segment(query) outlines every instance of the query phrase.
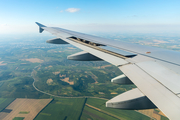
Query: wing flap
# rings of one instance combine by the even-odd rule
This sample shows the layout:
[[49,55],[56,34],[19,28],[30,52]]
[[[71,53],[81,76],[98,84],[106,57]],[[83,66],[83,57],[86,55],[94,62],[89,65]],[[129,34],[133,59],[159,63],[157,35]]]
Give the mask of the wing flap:
[[180,75],[179,75],[176,73],[172,71],[167,68],[166,68],[158,63],[154,61],[147,61],[145,62],[135,63],[148,74],[158,81],[159,82],[168,88],[168,89],[176,94],[180,93]]
[[73,41],[69,39],[62,39],[65,41],[83,50],[90,53],[91,54],[98,57],[99,58],[108,62],[116,66],[123,65],[128,63],[127,61],[117,56],[112,55],[104,52],[97,49],[94,49],[92,46],[90,47],[83,44],[81,44],[75,41]]
[[142,69],[137,65],[135,64],[127,64],[129,65],[124,65],[118,68],[139,88],[139,89],[142,93],[146,95],[157,107],[171,119],[174,120],[176,120],[180,118],[180,101],[179,97],[174,94],[173,92],[168,89],[162,84],[159,82],[154,78],[148,74]]
[[112,52],[120,54],[126,57],[132,57],[136,56],[136,54],[122,50],[108,46],[99,46],[99,47],[109,51],[113,51]]

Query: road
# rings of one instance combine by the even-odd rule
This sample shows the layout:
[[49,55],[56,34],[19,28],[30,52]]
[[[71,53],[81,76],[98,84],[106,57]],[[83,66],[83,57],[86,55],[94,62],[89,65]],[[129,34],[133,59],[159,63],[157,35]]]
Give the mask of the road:
[[32,70],[31,75],[31,76],[33,79],[34,80],[32,84],[35,89],[40,92],[44,94],[46,94],[50,96],[64,98],[95,98],[100,99],[109,100],[109,99],[97,97],[90,96],[86,96],[72,97],[67,97],[55,95],[42,91],[38,89],[35,85],[36,80],[33,74],[34,74],[35,70],[39,67],[41,66],[41,64],[37,66]]
[[[55,97],[64,98],[93,98],[100,99],[109,100],[109,99],[97,97],[90,96],[86,96],[74,97],[67,97],[55,95],[42,91],[38,89],[35,85],[36,79],[35,80],[33,73],[36,71],[34,70],[38,68],[42,65],[41,64],[37,66],[32,70],[31,75],[31,76],[33,79],[34,80],[32,84],[35,89],[40,92],[47,95]],[[151,117],[149,116],[148,116],[147,115],[135,110],[135,111],[147,116],[148,118],[149,117],[153,120],[155,119]],[[107,113],[106,112],[106,114],[107,114]]]

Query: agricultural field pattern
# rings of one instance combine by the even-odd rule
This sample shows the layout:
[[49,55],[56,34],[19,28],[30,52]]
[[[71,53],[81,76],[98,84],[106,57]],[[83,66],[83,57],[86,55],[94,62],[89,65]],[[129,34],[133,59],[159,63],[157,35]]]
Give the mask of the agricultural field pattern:
[[[104,61],[93,62],[89,61],[87,62],[66,60],[67,56],[81,51],[81,50],[70,45],[57,45],[44,43],[47,40],[54,37],[49,35],[44,36],[30,35],[25,35],[27,36],[5,37],[0,38],[0,112],[0,119],[7,118],[15,120],[25,120],[28,115],[33,117],[28,119],[43,120],[55,119],[69,120],[73,119],[88,120],[131,120],[168,120],[162,112],[157,109],[136,111],[132,110],[123,110],[107,108],[105,106],[106,101],[126,91],[127,91],[137,87],[134,85],[119,85],[111,83],[110,80],[115,77],[123,73],[116,67]],[[97,34],[103,37],[135,43],[180,51],[180,47],[178,44],[180,43],[179,36],[166,35],[128,34]],[[34,114],[33,112],[37,106],[41,106]],[[19,104],[18,101],[24,101],[25,104]],[[31,106],[33,108],[26,107],[25,105]]]

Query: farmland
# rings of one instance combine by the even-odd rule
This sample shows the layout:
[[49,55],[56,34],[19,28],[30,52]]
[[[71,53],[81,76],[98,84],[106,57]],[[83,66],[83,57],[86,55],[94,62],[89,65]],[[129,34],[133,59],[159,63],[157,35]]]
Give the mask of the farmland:
[[9,104],[15,100],[14,98],[0,98],[0,112],[6,108]]
[[67,119],[65,120],[78,119],[85,120],[89,119],[106,120],[104,119],[110,120],[108,119],[115,120],[119,119],[126,120],[134,120],[134,118],[137,118],[139,120],[150,120],[150,118],[143,115],[135,111],[132,111],[128,112],[124,110],[113,109],[107,108],[104,106],[105,100],[93,98],[68,98],[70,99],[64,98],[55,98],[46,108],[41,111],[35,119],[36,120],[42,120],[57,119],[62,120]]
[[[76,48],[71,45],[58,45],[46,44],[45,40],[52,38],[52,36],[48,36],[44,37],[40,36],[41,37],[33,37],[17,39],[12,39],[5,41],[1,40],[0,53],[0,110],[2,110],[8,106],[15,98],[42,99],[50,99],[54,97],[42,93],[36,90],[32,85],[34,81],[31,74],[34,69],[33,77],[36,78],[35,85],[39,90],[61,97],[70,97],[68,98],[54,98],[54,101],[53,101],[39,113],[35,119],[44,119],[48,118],[61,119],[70,119],[72,116],[78,119],[81,115],[81,119],[105,119],[103,118],[112,119],[118,119],[118,118],[130,120],[134,118],[139,119],[149,119],[149,118],[135,111],[131,111],[121,110],[106,108],[105,105],[106,100],[88,98],[84,107],[83,108],[85,98],[71,98],[74,97],[81,97],[85,96],[92,97],[98,97],[103,98],[110,99],[115,96],[131,89],[137,87],[133,85],[121,85],[113,84],[109,81],[115,77],[123,73],[116,67],[104,61],[93,62],[91,61],[74,61],[66,60],[67,56],[76,53],[82,50]],[[139,37],[133,35],[133,40],[131,35],[126,38],[122,37],[124,40],[137,43],[144,43],[143,41],[139,41]],[[14,119],[24,119],[21,116],[30,114],[30,112],[26,110],[22,110],[18,112],[19,118],[17,115]],[[159,46],[167,48],[164,43],[160,43]],[[90,106],[102,110],[100,111],[94,109]],[[177,38],[167,38],[168,40]],[[165,117],[161,117],[161,119],[166,119]],[[67,114],[62,111],[66,110]],[[150,40],[151,36],[147,39]],[[78,111],[75,111],[77,107]],[[67,112],[67,111],[71,111],[71,113]],[[147,37],[144,36],[145,40]],[[111,115],[105,114],[107,113]]]
[[105,105],[106,100],[100,99],[89,98],[86,103],[99,109],[105,112],[102,113],[106,114],[108,113],[110,115],[118,116],[119,119],[124,120],[135,120],[133,119],[140,120],[150,120],[150,118],[143,115],[135,111],[131,110],[120,110],[118,109],[106,108]]
[[73,120],[79,119],[80,115],[81,117],[81,112],[84,106],[85,98],[69,98],[71,99],[63,98],[56,98],[42,111],[41,111],[35,119],[36,120],[50,120],[50,119],[54,120],[59,119],[57,120],[62,120],[67,119],[65,120],[70,120],[75,119]]
[[33,119],[47,104],[53,99],[26,99],[18,98],[15,100],[3,110],[0,114],[2,114],[1,117],[2,120],[19,119],[25,118],[23,119],[26,120]]
[[85,120],[89,119],[94,120],[117,120],[117,118],[115,118],[106,114],[103,113],[99,111],[93,109],[86,106],[85,106],[81,119],[81,120]]
[[168,118],[158,109],[150,109],[146,110],[139,110],[137,111],[152,118],[155,118],[157,120],[168,120]]
[[[81,65],[75,66],[72,64],[77,62],[71,62],[67,60],[68,61],[65,61],[70,63],[67,65],[62,65],[61,63],[54,65],[53,66],[54,63],[43,64],[35,69],[32,75],[35,80],[35,85],[39,90],[55,95],[69,97],[75,96],[73,97],[82,96],[92,96],[101,97],[109,99],[115,96],[118,94],[122,93],[135,87],[134,85],[127,85],[129,86],[113,84],[110,81],[112,78],[122,74],[120,70],[114,66],[110,66],[108,63],[104,62],[98,62],[94,65],[94,63],[92,62],[86,62],[80,63],[84,65]],[[104,67],[106,63],[107,64],[106,67]],[[92,67],[96,66],[98,67]]]

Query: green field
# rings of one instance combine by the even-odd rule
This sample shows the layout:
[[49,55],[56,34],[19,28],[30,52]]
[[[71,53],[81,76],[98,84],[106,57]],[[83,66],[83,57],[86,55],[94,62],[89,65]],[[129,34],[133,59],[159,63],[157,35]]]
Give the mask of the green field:
[[163,116],[161,116],[161,120],[169,120],[169,119]]
[[0,111],[2,111],[4,109],[11,103],[16,99],[14,98],[0,98]]
[[[97,99],[93,98],[86,98],[88,99],[82,98],[68,98],[70,99],[62,98],[56,98],[47,106],[36,116],[35,120],[48,120],[52,119],[65,120],[63,119],[69,120],[73,119],[74,120],[79,120],[77,119],[85,120],[89,119],[94,120],[105,120],[103,119],[111,120],[115,120],[119,119],[124,120],[150,120],[150,118],[143,115],[135,111],[131,110],[132,111],[122,110],[116,109],[106,108],[104,102],[105,104],[106,100]],[[94,107],[101,109],[101,111],[94,109],[85,105],[85,101],[88,104],[93,106]]]
[[69,120],[75,120],[79,119],[80,115],[81,117],[81,112],[84,106],[85,98],[68,98],[70,99],[62,98],[55,98],[46,108],[42,110],[34,120],[64,120],[64,119]]
[[23,117],[17,117],[13,118],[13,120],[23,120],[25,118]]
[[119,118],[113,117],[102,112],[100,112],[94,109],[90,108],[86,106],[85,105],[83,113],[81,117],[81,120],[89,120],[87,119],[96,120],[116,120]]
[[[90,62],[85,62],[81,65],[79,62],[77,67],[72,65],[71,67],[65,66],[60,64],[55,66],[52,63],[47,65],[41,65],[38,69],[37,68],[32,76],[36,79],[35,86],[39,89],[48,93],[50,93],[54,95],[63,96],[93,96],[107,98],[109,99],[128,90],[130,90],[136,86],[132,85],[119,85],[111,83],[110,80],[115,77],[122,74],[120,70],[114,66],[112,66],[105,62],[96,62],[98,63]],[[75,84],[70,84],[61,80],[67,77],[69,81],[74,83]],[[49,79],[53,79],[51,83],[47,83],[48,78]],[[103,68],[99,68],[103,66],[104,64],[104,66],[109,65],[108,67]],[[68,61],[66,61],[70,66],[72,62]],[[88,65],[90,66],[85,66],[84,64]],[[111,93],[115,93],[116,94],[111,94]],[[53,73],[57,72],[57,74]]]
[[[102,67],[110,64],[103,61],[75,61],[67,60],[67,56],[81,51],[80,49],[76,48],[71,45],[60,45],[46,44],[45,41],[52,38],[52,36],[40,37],[32,37],[17,39],[12,38],[11,42],[8,42],[4,39],[0,38],[3,42],[0,47],[0,62],[5,65],[0,65],[0,111],[6,108],[14,99],[11,98],[53,98],[50,96],[42,93],[36,90],[32,85],[34,80],[31,75],[31,74],[34,69],[36,73],[35,76],[37,79],[35,86],[42,91],[55,95],[62,96],[70,97],[77,96],[75,97],[84,96],[100,97],[103,98],[110,99],[117,95],[129,90],[135,87],[135,85],[119,85],[111,83],[110,80],[115,77],[123,73],[116,67],[112,65],[107,67]],[[80,115],[82,120],[90,118],[91,119],[116,119],[116,118],[106,114],[98,111],[87,106],[83,107],[83,106],[85,99],[72,98],[66,99],[59,98],[55,98],[53,102],[52,102],[40,112],[36,118],[37,120],[62,119],[79,119]],[[126,120],[149,120],[149,118],[141,114],[134,111],[121,110],[108,108],[105,107],[105,100],[88,98],[87,103],[104,111],[112,114]],[[178,41],[179,37],[176,38],[172,37],[154,36],[156,37],[148,36],[148,37],[140,35],[140,36],[136,35],[132,36],[124,35],[127,37],[118,37],[116,38],[112,37],[112,39],[121,39],[126,41],[133,42],[141,44],[145,44],[144,40],[154,43],[152,40],[156,38],[157,39],[165,39],[168,41],[173,40]],[[178,43],[171,43],[172,48],[167,46],[166,44],[153,44],[166,48],[171,49]],[[43,61],[42,63],[38,62],[34,62],[26,61],[26,59],[30,59],[33,58],[39,59]],[[61,80],[68,77],[70,82],[75,82],[72,85],[68,83]],[[50,84],[46,83],[48,79],[52,79],[54,81]],[[20,115],[21,114],[28,114],[28,111],[21,111]],[[61,72],[55,75],[54,72]],[[167,118],[163,117],[161,118],[164,120]],[[84,107],[84,112],[81,111]],[[24,119],[22,118],[14,118],[17,119]],[[180,50],[180,46],[179,48],[176,50]]]
[[86,103],[93,106],[98,108],[102,110],[112,114],[120,117],[121,120],[150,120],[150,118],[137,112],[133,110],[124,110],[109,108],[105,107],[105,102],[107,101],[102,99],[88,98]]

